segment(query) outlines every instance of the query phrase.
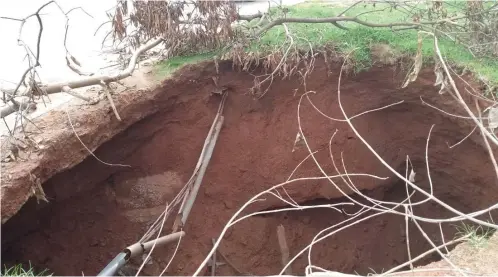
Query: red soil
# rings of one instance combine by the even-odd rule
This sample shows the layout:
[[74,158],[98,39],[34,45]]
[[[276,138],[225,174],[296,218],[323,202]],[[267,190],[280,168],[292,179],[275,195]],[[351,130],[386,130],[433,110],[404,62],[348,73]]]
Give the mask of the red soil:
[[[210,78],[216,73],[212,64],[183,69],[175,78],[164,83],[154,103],[157,112],[136,123],[97,149],[94,154],[106,162],[128,164],[132,168],[108,167],[89,157],[80,164],[51,178],[43,185],[51,204],[39,205],[30,200],[19,213],[2,226],[2,263],[29,262],[38,267],[49,269],[59,275],[95,275],[122,249],[138,240],[150,222],[160,213],[164,203],[172,198],[189,178],[196,164],[205,138],[216,112],[219,99],[208,94],[215,89]],[[404,100],[402,104],[357,118],[353,122],[359,131],[388,163],[404,174],[406,154],[410,156],[417,173],[416,183],[428,189],[427,175],[425,171],[425,143],[431,125],[435,124],[430,141],[429,156],[434,192],[440,199],[464,212],[469,212],[497,202],[498,192],[492,167],[477,132],[457,147],[449,149],[447,143],[452,144],[464,137],[471,129],[470,124],[447,116],[422,104],[419,97],[450,112],[463,114],[447,95],[438,95],[431,69],[422,71],[417,82],[404,89],[398,89],[404,76],[389,68],[378,67],[364,73],[344,78],[341,89],[343,106],[349,115]],[[185,229],[186,236],[168,274],[173,275],[187,275],[193,273],[210,249],[212,238],[216,238],[230,217],[250,198],[261,191],[286,180],[295,167],[309,154],[303,146],[292,151],[298,127],[296,110],[302,90],[297,80],[275,81],[266,96],[260,100],[253,100],[247,93],[253,82],[251,74],[232,72],[230,64],[222,64],[220,84],[231,87],[225,108],[225,122],[196,201]],[[260,275],[276,274],[281,270],[280,255],[276,234],[277,225],[283,224],[292,256],[308,244],[318,231],[343,220],[347,217],[333,210],[318,209],[253,217],[233,226],[219,248],[228,259],[242,271]],[[312,259],[314,265],[342,272],[368,274],[370,267],[378,272],[406,261],[404,217],[384,215],[363,222],[322,242],[313,248]],[[328,152],[329,139],[337,128],[338,132],[332,143],[332,150],[338,164],[342,151],[348,172],[369,173],[391,178],[385,181],[362,178],[353,179],[358,188],[373,198],[393,201],[406,198],[405,186],[384,168],[354,134],[346,123],[329,120],[318,113],[307,101],[303,101],[301,112],[302,127],[312,149],[320,150],[316,157],[328,174],[335,174]],[[329,116],[342,119],[337,99],[337,66],[328,77],[324,63],[318,62],[314,72],[307,81],[308,89],[316,91],[310,97],[316,106]],[[287,191],[298,202],[317,199],[328,202],[345,202],[339,192],[327,181],[306,181],[287,186]],[[158,250],[144,273],[157,274],[166,265],[172,252],[171,248]],[[413,257],[430,247],[413,224],[409,229]],[[429,203],[414,210],[417,215],[435,218],[451,216],[449,212],[438,206]],[[294,177],[321,176],[316,166],[310,159],[302,165]],[[268,197],[267,201],[255,203],[248,211],[255,211],[283,205],[279,200]],[[438,225],[421,224],[436,244],[441,241]],[[294,274],[303,274],[308,258],[306,253],[291,266]],[[237,275],[229,265],[219,267],[218,275]],[[446,239],[453,238],[455,226],[444,225]],[[353,207],[344,209],[350,213],[359,209]]]

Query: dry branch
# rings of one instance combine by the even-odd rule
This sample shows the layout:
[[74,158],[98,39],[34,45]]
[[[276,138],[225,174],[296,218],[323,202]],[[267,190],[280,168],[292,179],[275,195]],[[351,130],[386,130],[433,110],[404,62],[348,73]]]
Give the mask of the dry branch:
[[69,87],[68,86],[64,86],[62,89],[62,91],[77,98],[81,99],[85,101],[90,102],[91,100],[90,98],[83,96],[80,94],[74,91]]
[[35,104],[29,101],[29,99],[26,99],[22,101],[19,103],[13,99],[11,100],[12,104],[8,104],[8,105],[0,110],[0,118],[3,118],[10,114],[11,114],[19,110],[19,109],[24,110],[36,106]]
[[114,164],[105,162],[98,158],[86,145],[81,139],[79,135],[77,133],[72,122],[71,117],[67,108],[66,106],[65,110],[66,116],[67,114],[68,121],[71,127],[74,134],[78,140],[87,151],[92,156],[98,161],[103,164],[110,166],[125,167],[131,167],[130,165],[122,164]]
[[[94,85],[98,85],[102,82],[108,83],[117,81],[125,78],[131,76],[136,66],[136,63],[140,55],[145,52],[156,46],[164,40],[162,38],[158,38],[154,40],[136,50],[131,58],[127,68],[119,74],[111,76],[107,75],[99,76],[93,76],[88,78],[64,82],[58,83],[49,84],[41,86],[41,88],[45,93],[50,94],[58,93],[64,91],[64,87],[68,87],[74,89]],[[2,118],[16,111],[9,106],[2,109],[1,112],[1,118]],[[30,90],[25,96],[31,96],[31,91]]]
[[350,22],[354,22],[368,27],[379,28],[407,27],[418,27],[424,25],[430,25],[437,24],[439,21],[419,22],[404,22],[382,23],[375,23],[364,21],[356,17],[347,17],[339,16],[341,17],[317,18],[280,18],[273,21],[264,26],[261,30],[257,32],[255,36],[258,37],[270,29],[276,26],[281,25],[285,23],[327,23]]
[[254,19],[259,18],[263,16],[263,13],[259,12],[258,13],[250,15],[243,15],[237,14],[237,19],[239,20],[250,21]]
[[[481,131],[482,137],[488,153],[489,155],[497,176],[497,180],[498,178],[498,165],[493,151],[485,134],[483,130],[481,128]],[[475,104],[481,124],[484,125],[482,119],[481,109],[479,103],[477,99],[475,99]]]
[[105,75],[101,76],[93,76],[89,78],[59,83],[49,84],[42,87],[47,94],[51,94],[60,92],[65,85],[73,89],[94,85],[99,85],[102,81],[106,83],[114,82],[125,78],[131,76],[136,66],[136,62],[138,61],[138,57],[143,53],[151,49],[161,43],[163,40],[162,38],[158,38],[154,40],[136,50],[132,56],[128,65],[126,69],[120,73],[116,75],[112,76]]
[[[340,109],[343,115],[347,120],[347,122],[351,129],[355,134],[361,141],[380,162],[390,171],[394,174],[400,179],[404,181],[408,184],[414,189],[454,214],[459,216],[451,219],[456,221],[466,219],[476,223],[482,225],[495,229],[498,229],[498,225],[497,225],[475,218],[478,215],[487,212],[496,208],[498,204],[496,204],[488,208],[472,214],[465,214],[439,199],[432,194],[427,192],[412,182],[407,179],[397,171],[390,166],[373,148],[361,135],[352,123],[345,111],[341,101],[341,94],[340,89],[342,73],[342,69],[339,77],[338,88],[338,101]],[[412,215],[412,219],[419,219],[419,216]],[[438,224],[441,220],[437,220]],[[431,188],[432,190],[432,183]]]
[[108,84],[102,81],[100,83],[106,95],[107,99],[108,99],[112,109],[116,117],[119,121],[121,121],[121,117],[120,117],[118,112],[111,95],[110,92],[110,88]]
[[439,47],[438,39],[436,35],[432,33],[428,33],[434,36],[434,46],[437,57],[444,71],[445,76],[449,82],[453,93],[450,95],[456,95],[457,100],[476,124],[487,138],[494,144],[498,146],[498,139],[489,132],[477,118],[473,112],[470,109],[464,99],[463,99],[449,70],[446,62],[442,56]]

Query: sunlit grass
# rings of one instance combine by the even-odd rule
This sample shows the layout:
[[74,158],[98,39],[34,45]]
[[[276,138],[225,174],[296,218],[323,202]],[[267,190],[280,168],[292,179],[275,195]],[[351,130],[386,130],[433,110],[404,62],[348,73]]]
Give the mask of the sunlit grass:
[[11,267],[5,267],[4,265],[4,268],[1,273],[1,276],[27,276],[25,277],[32,276],[52,276],[52,274],[49,274],[48,270],[44,270],[40,272],[36,273],[34,269],[30,264],[26,267],[21,264],[18,264]]
[[170,58],[164,61],[159,62],[155,67],[154,73],[156,77],[161,79],[169,76],[176,70],[181,67],[188,64],[193,64],[201,62],[207,60],[211,59],[215,54],[214,52],[209,52],[211,53],[206,53],[189,56],[179,56]]

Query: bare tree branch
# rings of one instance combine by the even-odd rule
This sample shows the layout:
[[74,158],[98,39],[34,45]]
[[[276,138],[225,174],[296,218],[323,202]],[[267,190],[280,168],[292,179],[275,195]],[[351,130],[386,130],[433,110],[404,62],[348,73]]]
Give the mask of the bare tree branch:
[[263,13],[259,12],[258,13],[250,15],[242,15],[238,14],[237,17],[238,20],[251,21],[254,19],[259,18],[263,16]]
[[[68,87],[74,89],[93,85],[97,85],[101,83],[101,81],[106,82],[104,83],[114,82],[125,78],[131,76],[136,66],[137,61],[139,56],[143,53],[147,51],[156,46],[164,40],[162,38],[158,38],[154,40],[136,50],[131,58],[127,68],[119,74],[112,76],[105,75],[101,76],[94,76],[84,79],[76,80],[65,82],[50,84],[41,86],[41,89],[48,94],[58,93],[62,91],[64,87]],[[5,107],[2,111],[0,119],[16,111]]]
[[[10,114],[11,114],[19,110],[19,108],[23,110],[33,106],[35,105],[34,103],[30,103],[29,99],[26,99],[19,103],[13,102],[12,106],[8,104],[8,105],[0,110],[0,118],[3,118]],[[14,101],[12,98],[11,102]]]
[[417,22],[404,22],[382,23],[377,23],[367,22],[360,19],[356,17],[331,17],[327,18],[280,18],[273,21],[264,26],[261,30],[257,32],[255,36],[258,37],[270,29],[276,26],[281,25],[284,23],[326,23],[349,22],[354,22],[368,27],[379,28],[405,27],[417,27],[423,25],[436,24],[438,21],[415,23]]

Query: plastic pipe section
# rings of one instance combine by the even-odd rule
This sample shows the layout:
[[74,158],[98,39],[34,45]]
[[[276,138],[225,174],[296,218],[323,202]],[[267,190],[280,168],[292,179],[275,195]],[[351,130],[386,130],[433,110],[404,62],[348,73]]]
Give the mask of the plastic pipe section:
[[129,259],[140,255],[148,251],[152,248],[154,244],[157,246],[161,246],[174,241],[178,240],[185,235],[185,231],[182,231],[164,236],[154,240],[149,241],[145,243],[136,243],[128,247],[116,256],[97,276],[114,276],[118,272],[120,268],[126,264]]
[[128,253],[122,252],[121,252],[96,276],[114,276],[119,269],[124,265],[125,265],[128,259],[126,258],[127,254]]

